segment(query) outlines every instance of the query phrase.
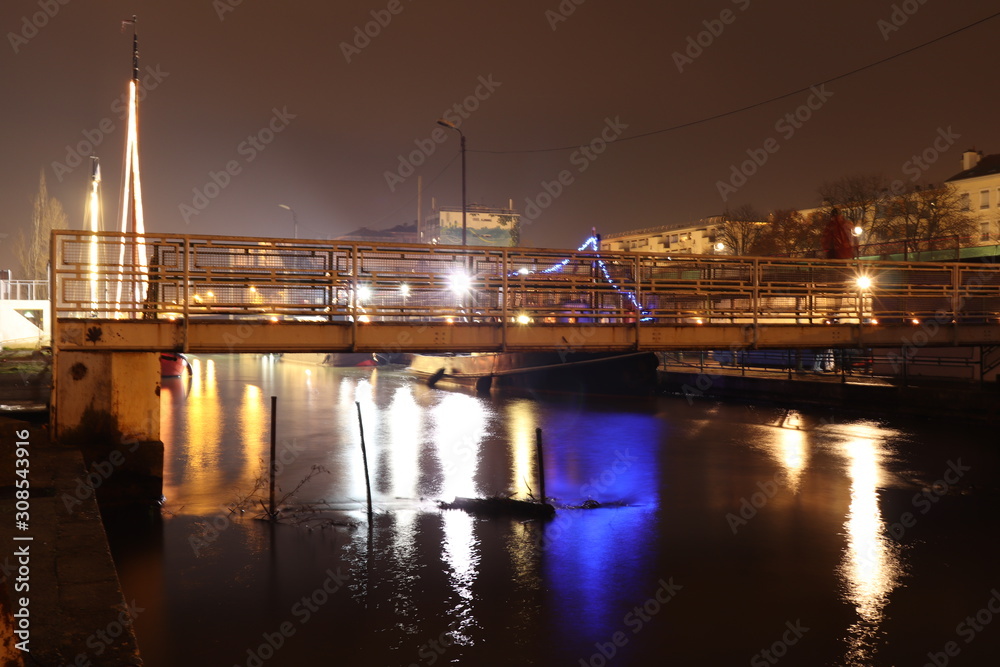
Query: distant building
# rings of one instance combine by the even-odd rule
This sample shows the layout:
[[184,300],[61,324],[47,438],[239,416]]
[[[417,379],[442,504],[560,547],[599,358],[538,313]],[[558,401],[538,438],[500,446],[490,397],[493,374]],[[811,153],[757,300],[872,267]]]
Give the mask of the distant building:
[[962,157],[962,171],[947,179],[946,183],[954,186],[962,197],[968,210],[977,217],[979,226],[978,233],[974,241],[983,244],[997,241],[1000,237],[1000,154],[985,155],[974,150],[966,150]]
[[721,215],[700,219],[696,224],[676,224],[623,232],[612,233],[602,236],[600,246],[602,250],[615,251],[660,252],[669,252],[675,254],[715,254],[718,241],[718,232],[724,223]]
[[376,243],[380,242],[418,244],[417,224],[413,222],[406,224],[401,224],[391,228],[382,230],[374,230],[363,227],[336,238],[336,240],[355,242],[367,242]]
[[[466,209],[466,245],[510,247],[516,245],[519,238],[520,215],[512,208],[493,208],[470,203]],[[462,245],[462,207],[442,206],[433,210],[431,214],[424,219],[418,230],[419,243],[433,243],[449,245]]]

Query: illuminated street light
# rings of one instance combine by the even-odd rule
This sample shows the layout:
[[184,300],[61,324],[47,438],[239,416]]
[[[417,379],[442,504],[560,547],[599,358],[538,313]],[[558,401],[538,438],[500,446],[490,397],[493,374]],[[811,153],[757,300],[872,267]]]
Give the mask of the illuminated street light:
[[444,119],[438,119],[437,124],[447,128],[453,129],[459,133],[460,137],[461,167],[462,173],[461,177],[462,181],[462,244],[464,247],[467,243],[466,198],[466,139],[464,133],[453,123]]
[[410,293],[410,287],[407,283],[402,283],[399,288],[400,293],[404,297],[408,297]]
[[357,294],[359,302],[367,300],[371,297],[371,291],[370,287],[366,285],[358,286],[358,292]]
[[449,284],[452,291],[456,294],[460,295],[466,293],[470,288],[471,284],[471,280],[469,276],[463,273],[454,273],[449,276]]
[[856,280],[856,284],[858,288],[862,290],[866,290],[870,288],[872,284],[872,280],[867,276],[859,276]]
[[295,211],[290,206],[283,204],[279,204],[278,206],[291,212],[293,224],[294,239],[298,240],[297,225],[297,217]]

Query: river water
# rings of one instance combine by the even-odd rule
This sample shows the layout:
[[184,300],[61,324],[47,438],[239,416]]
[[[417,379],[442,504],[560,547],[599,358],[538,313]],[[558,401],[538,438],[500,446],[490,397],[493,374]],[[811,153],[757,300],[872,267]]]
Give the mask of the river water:
[[[108,525],[125,597],[141,609],[134,624],[147,666],[342,665],[989,665],[1000,647],[1000,583],[998,523],[1000,462],[992,426],[865,419],[828,411],[802,412],[775,406],[694,401],[668,395],[646,399],[487,396],[423,386],[400,370],[308,367],[251,356],[197,357],[192,378],[163,380],[161,429],[165,447],[164,508],[161,516]],[[535,452],[536,427],[543,430],[546,493],[560,509],[553,521],[477,517],[437,507],[436,500],[500,494],[540,495]],[[278,525],[258,520],[259,501],[232,515],[227,509],[253,490],[268,454],[271,396],[277,396],[278,497],[298,487]],[[358,404],[363,425],[374,505],[373,522],[367,519]],[[572,509],[588,499],[602,504],[596,509]]]

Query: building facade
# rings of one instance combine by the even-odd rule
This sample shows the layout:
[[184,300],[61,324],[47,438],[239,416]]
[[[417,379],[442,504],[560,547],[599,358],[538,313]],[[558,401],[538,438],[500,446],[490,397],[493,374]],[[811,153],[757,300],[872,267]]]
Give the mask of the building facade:
[[997,243],[1000,238],[1000,154],[984,155],[973,150],[963,152],[961,171],[945,181],[956,188],[963,200],[968,211],[976,217],[978,225],[977,233],[970,241],[976,244],[988,244]]
[[[948,185],[955,187],[970,213],[977,219],[977,230],[973,237],[962,240],[962,247],[1000,244],[1000,154],[986,155],[969,149],[962,154],[962,170],[944,182]],[[600,249],[607,251],[629,251],[649,253],[691,254],[726,254],[730,252],[721,241],[721,230],[724,224],[723,216],[711,216],[690,224],[683,223],[608,234],[601,239]],[[865,214],[854,215],[854,211],[844,211],[850,220],[861,223]],[[822,209],[811,208],[798,211],[806,219]]]

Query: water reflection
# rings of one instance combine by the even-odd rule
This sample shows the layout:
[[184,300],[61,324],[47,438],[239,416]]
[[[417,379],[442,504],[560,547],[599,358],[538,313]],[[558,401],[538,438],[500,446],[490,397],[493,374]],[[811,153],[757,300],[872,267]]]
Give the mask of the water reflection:
[[[359,526],[322,533],[287,526],[275,572],[264,572],[262,554],[275,549],[266,525],[237,521],[195,559],[189,543],[198,516],[166,521],[175,546],[164,551],[164,572],[180,572],[165,590],[166,605],[189,612],[176,625],[197,636],[172,637],[176,645],[226,643],[228,653],[212,664],[236,664],[262,632],[271,632],[295,599],[254,598],[260,581],[287,597],[308,593],[328,567],[351,572],[349,586],[329,603],[331,623],[313,623],[283,649],[282,664],[313,664],[348,645],[357,648],[345,664],[421,664],[420,647],[446,632],[455,642],[436,664],[579,664],[624,626],[625,615],[656,592],[659,581],[676,575],[685,593],[624,649],[616,664],[651,664],[674,651],[685,665],[705,662],[705,642],[684,642],[704,631],[706,618],[736,629],[719,650],[719,664],[741,664],[770,641],[785,618],[817,621],[806,641],[795,646],[797,664],[901,664],[899,649],[886,638],[886,608],[894,597],[893,622],[898,622],[902,554],[888,538],[880,495],[894,466],[889,430],[865,423],[825,425],[816,414],[663,400],[650,410],[628,403],[536,401],[428,389],[399,373],[293,366],[220,358],[198,360],[189,398],[179,386],[164,381],[163,415],[171,509],[187,503],[186,513],[216,514],[266,453],[270,395],[279,395],[279,444],[294,439],[302,449],[287,467],[287,483],[297,482],[314,463],[331,469],[300,492],[301,501],[336,500]],[[596,510],[561,509],[552,523],[481,519],[435,507],[433,500],[508,492],[539,495],[535,457],[535,428],[544,428],[548,496],[564,507],[594,498],[606,506]],[[725,516],[780,471],[786,480],[736,535]],[[376,505],[374,523],[367,522],[356,403],[360,403]],[[206,600],[221,600],[232,619],[198,624],[190,619]],[[316,563],[298,557],[314,548]],[[260,608],[278,614],[263,623]],[[226,623],[243,633],[235,642]]]
[[428,412],[431,423],[430,444],[435,449],[441,472],[440,485],[435,491],[437,495],[449,500],[458,497],[472,497],[480,495],[476,482],[482,440],[487,434],[487,417],[482,400],[476,397],[460,393],[449,393],[441,396],[439,402]]
[[807,432],[800,429],[801,423],[798,414],[790,410],[780,421],[780,426],[773,434],[774,438],[762,438],[762,445],[782,468],[785,475],[785,483],[793,494],[798,492],[802,476],[808,465],[809,457],[809,446],[807,440]]
[[879,429],[862,425],[856,425],[850,430],[858,435],[841,443],[840,453],[846,460],[851,486],[851,500],[846,524],[847,546],[839,571],[846,587],[846,598],[854,604],[859,619],[848,628],[846,640],[848,645],[845,660],[846,665],[865,665],[871,663],[884,636],[885,607],[889,600],[889,595],[898,585],[902,570],[899,546],[886,536],[886,525],[880,512],[878,491],[885,483],[884,460],[887,456]]
[[475,605],[473,587],[478,575],[478,566],[480,561],[479,546],[473,527],[474,517],[462,511],[453,510],[442,513],[442,526],[444,533],[444,542],[442,546],[442,559],[449,569],[448,578],[455,597],[454,605],[448,610],[449,624],[456,642],[463,645],[474,644],[473,633],[476,624]]

